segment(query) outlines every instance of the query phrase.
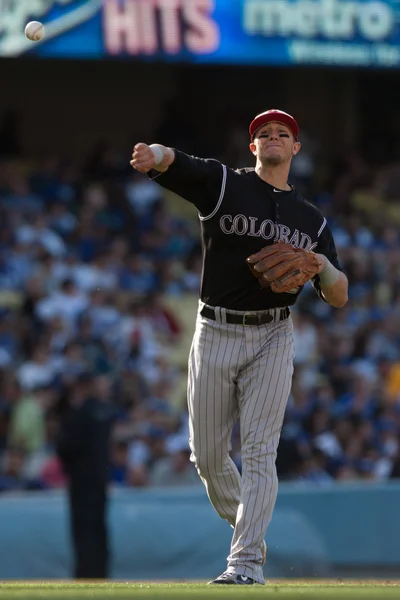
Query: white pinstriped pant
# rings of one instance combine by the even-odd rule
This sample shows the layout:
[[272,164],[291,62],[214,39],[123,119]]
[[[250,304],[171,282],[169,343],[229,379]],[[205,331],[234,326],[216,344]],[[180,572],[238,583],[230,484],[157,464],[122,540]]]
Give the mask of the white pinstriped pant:
[[[202,317],[200,311],[204,304],[200,302],[195,332],[189,357],[188,397],[191,457],[206,488],[210,501],[219,515],[234,527],[231,550],[228,560],[228,571],[250,577],[259,583],[265,583],[262,567],[261,548],[276,500],[278,484],[275,465],[276,453],[292,379],[294,354],[293,327],[291,318],[258,326],[226,324],[225,309],[215,308],[216,322]],[[240,416],[242,477],[229,455],[233,427]],[[274,309],[275,319],[280,312]]]

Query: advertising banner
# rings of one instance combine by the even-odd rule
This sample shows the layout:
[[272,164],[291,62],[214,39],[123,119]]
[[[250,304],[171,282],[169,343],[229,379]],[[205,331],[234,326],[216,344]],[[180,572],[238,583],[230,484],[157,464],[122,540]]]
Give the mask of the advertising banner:
[[[400,0],[0,0],[0,56],[16,57],[21,56],[81,58],[123,58],[131,60],[227,64],[290,65],[317,65],[394,68],[400,66]],[[29,41],[24,34],[25,25],[32,20],[44,22],[47,35],[39,42]]]

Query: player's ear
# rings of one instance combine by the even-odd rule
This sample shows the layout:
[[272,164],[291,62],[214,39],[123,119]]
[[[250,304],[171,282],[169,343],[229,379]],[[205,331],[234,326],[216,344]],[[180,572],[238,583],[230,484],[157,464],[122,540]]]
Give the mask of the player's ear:
[[250,150],[254,156],[255,154],[256,156],[256,144],[255,146],[254,142],[251,142],[249,146]]
[[294,156],[300,151],[301,147],[301,146],[300,142],[295,142],[293,146],[293,156]]

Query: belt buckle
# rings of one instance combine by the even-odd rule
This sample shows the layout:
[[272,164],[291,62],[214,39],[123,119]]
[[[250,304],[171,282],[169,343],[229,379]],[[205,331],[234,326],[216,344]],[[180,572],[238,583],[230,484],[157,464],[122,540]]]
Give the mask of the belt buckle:
[[244,326],[249,324],[246,322],[246,318],[249,317],[255,317],[259,316],[255,313],[249,312],[243,315],[243,320],[242,322]]

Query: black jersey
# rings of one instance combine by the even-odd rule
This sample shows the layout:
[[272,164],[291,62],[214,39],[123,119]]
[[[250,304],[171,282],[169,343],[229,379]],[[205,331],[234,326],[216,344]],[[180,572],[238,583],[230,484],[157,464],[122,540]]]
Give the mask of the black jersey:
[[[331,232],[326,220],[315,206],[304,199],[293,187],[291,191],[278,190],[260,178],[253,168],[233,170],[214,159],[200,159],[175,150],[175,160],[166,172],[160,174],[153,171],[148,174],[162,186],[194,204],[199,213],[203,254],[203,268],[200,295],[202,301],[212,306],[219,306],[229,309],[250,311],[289,306],[294,304],[302,288],[286,293],[276,294],[268,288],[262,288],[251,272],[246,262],[246,258],[276,241],[283,241],[298,247],[325,255],[334,266],[341,270]],[[318,274],[312,282],[317,292],[321,297]]]

